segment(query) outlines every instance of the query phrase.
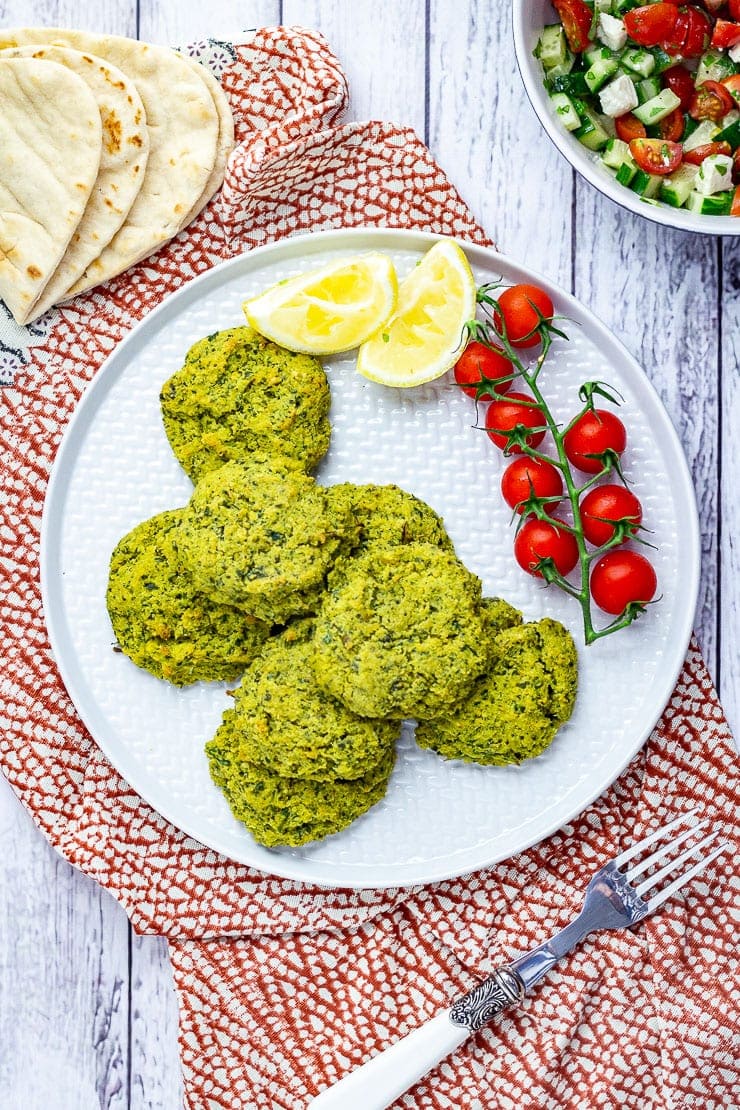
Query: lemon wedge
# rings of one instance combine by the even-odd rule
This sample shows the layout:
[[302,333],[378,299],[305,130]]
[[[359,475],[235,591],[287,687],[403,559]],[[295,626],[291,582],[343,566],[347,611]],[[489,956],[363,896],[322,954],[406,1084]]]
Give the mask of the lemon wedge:
[[464,253],[454,240],[442,240],[433,246],[400,285],[396,312],[380,331],[360,347],[357,364],[358,371],[371,380],[391,387],[409,387],[428,382],[441,376],[454,364],[462,349],[462,334],[465,323],[474,318],[476,307],[476,282]]
[[358,347],[382,327],[396,308],[398,293],[398,283],[392,260],[380,252],[369,252],[354,257],[339,259],[320,268],[280,282],[243,306],[248,323],[258,332],[291,351],[319,355],[335,354]]

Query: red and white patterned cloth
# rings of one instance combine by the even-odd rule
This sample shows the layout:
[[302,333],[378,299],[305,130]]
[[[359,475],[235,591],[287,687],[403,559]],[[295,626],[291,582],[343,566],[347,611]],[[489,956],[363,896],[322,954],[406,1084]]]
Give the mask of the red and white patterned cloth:
[[81,391],[122,336],[169,292],[215,263],[262,243],[304,230],[363,225],[425,228],[479,243],[490,242],[414,132],[381,123],[340,123],[348,95],[342,70],[319,35],[296,29],[261,30],[246,46],[209,42],[191,49],[219,75],[233,105],[238,141],[222,192],[190,227],[154,257],[25,330],[0,319],[3,517],[0,533],[4,626],[0,675],[0,765],[43,833],[66,858],[103,884],[124,905],[136,929],[167,935],[181,1004],[181,1050],[190,1110],[301,1110],[319,1090],[438,1011],[500,961],[544,939],[572,916],[588,876],[605,858],[669,817],[698,805],[736,847],[635,933],[604,934],[587,942],[515,1012],[476,1036],[397,1103],[417,1110],[629,1107],[633,1110],[725,1110],[740,1106],[737,933],[740,894],[736,880],[738,772],[731,736],[695,643],[673,696],[650,740],[617,782],[575,822],[535,848],[485,872],[412,890],[356,892],[313,888],[232,863],[184,836],[144,803],[114,771],[79,722],[51,658],[41,607],[38,558],[40,516],[51,462]]

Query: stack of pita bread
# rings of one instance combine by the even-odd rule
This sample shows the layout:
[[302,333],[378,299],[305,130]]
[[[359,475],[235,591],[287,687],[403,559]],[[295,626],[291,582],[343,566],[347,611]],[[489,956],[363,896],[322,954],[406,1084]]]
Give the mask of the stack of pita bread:
[[216,79],[200,64],[169,49],[121,37],[66,30],[29,28],[0,32],[0,293],[18,324],[29,324],[51,307],[118,274],[158,249],[192,220],[222,184],[227,158],[234,145],[234,127],[229,105]]

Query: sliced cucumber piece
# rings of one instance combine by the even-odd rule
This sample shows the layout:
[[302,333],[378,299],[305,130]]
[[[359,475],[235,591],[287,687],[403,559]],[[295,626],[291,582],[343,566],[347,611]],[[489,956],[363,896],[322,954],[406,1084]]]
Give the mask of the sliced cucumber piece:
[[539,59],[544,68],[548,70],[565,62],[568,51],[567,41],[562,24],[552,24],[544,27],[541,33],[534,53]]
[[571,97],[584,97],[589,95],[589,90],[582,72],[573,72],[555,78],[549,85],[549,89],[550,93],[562,92]]
[[716,135],[712,141],[719,142],[728,142],[733,150],[740,145],[740,120],[736,120],[728,125],[724,125]]
[[659,193],[659,199],[674,207],[682,207],[686,202],[691,194],[698,171],[698,167],[685,163],[677,168],[672,174],[664,178]]
[[708,215],[729,215],[732,204],[733,191],[730,190],[707,196],[695,191],[690,193],[686,206],[688,210],[697,214]]
[[640,105],[644,104],[648,101],[658,96],[661,91],[661,83],[659,78],[655,77],[646,78],[636,83],[635,87]]
[[585,82],[591,93],[596,93],[615,73],[619,65],[618,56],[604,46],[599,52],[584,75]]
[[594,151],[602,150],[606,145],[610,137],[597,114],[584,105],[582,110],[578,109],[581,120],[581,126],[573,133],[585,147]]
[[645,126],[660,122],[680,105],[680,99],[670,88],[666,88],[643,104],[634,109],[634,114]]
[[644,0],[613,0],[612,7],[612,11],[614,15],[619,16],[636,7],[642,4]]
[[627,48],[622,52],[619,63],[631,71],[645,78],[650,77],[654,70],[656,65],[656,59],[650,51],[639,48]]
[[651,175],[639,169],[638,169],[633,178],[629,187],[635,192],[645,198],[656,198],[661,188],[663,178],[659,175]]
[[700,60],[696,73],[695,83],[697,87],[708,80],[720,81],[736,72],[737,68],[727,54],[720,50],[710,49],[704,53]]
[[553,93],[550,98],[556,115],[560,123],[569,131],[574,131],[582,126],[582,121],[577,112],[570,98],[565,93]]
[[720,130],[714,122],[710,120],[703,120],[693,130],[688,137],[684,138],[683,145],[685,152],[714,141],[716,136]]
[[639,169],[631,158],[622,163],[616,173],[616,180],[621,184],[629,187]]
[[670,68],[677,63],[678,59],[670,55],[659,47],[656,47],[651,50],[655,63],[655,73],[659,74]]
[[629,144],[617,138],[613,138],[608,141],[602,155],[602,160],[605,165],[609,167],[617,170],[627,159],[631,159]]
[[559,78],[570,74],[574,66],[576,59],[576,55],[568,51],[566,59],[562,64],[554,66],[546,72],[546,79],[548,83],[552,83]]

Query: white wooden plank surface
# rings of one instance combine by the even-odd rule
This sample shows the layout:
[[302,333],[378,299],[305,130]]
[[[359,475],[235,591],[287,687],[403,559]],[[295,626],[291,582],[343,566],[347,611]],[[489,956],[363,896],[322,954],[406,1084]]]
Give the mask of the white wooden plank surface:
[[[343,63],[351,83],[351,118],[389,118],[415,128],[428,142],[474,212],[502,249],[572,289],[622,338],[655,383],[682,438],[696,483],[702,524],[704,566],[697,629],[732,724],[740,726],[740,513],[734,491],[740,464],[740,385],[737,372],[740,342],[740,245],[665,231],[620,210],[579,181],[543,135],[521,89],[512,54],[508,4],[479,0],[282,0],[211,0],[206,6],[193,0],[6,0],[0,3],[0,25],[79,26],[177,44],[209,35],[227,38],[245,28],[271,22],[310,26],[322,31]],[[122,911],[104,891],[61,861],[46,844],[4,782],[0,783],[0,1107],[16,1110],[176,1110],[182,1103],[176,1040],[176,1004],[164,942],[133,936]],[[538,174],[515,175],[510,167],[530,162],[535,152]]]

